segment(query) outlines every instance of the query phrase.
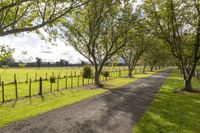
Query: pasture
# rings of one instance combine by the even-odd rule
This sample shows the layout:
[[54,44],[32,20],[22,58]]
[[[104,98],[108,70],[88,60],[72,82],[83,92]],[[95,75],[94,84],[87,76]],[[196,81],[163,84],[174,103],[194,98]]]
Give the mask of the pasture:
[[[39,94],[40,88],[40,84],[39,79],[41,76],[42,80],[42,94],[50,92],[58,91],[62,89],[70,89],[81,86],[94,83],[93,78],[82,78],[82,68],[80,67],[65,67],[63,68],[18,68],[0,69],[1,80],[1,84],[3,80],[4,84],[4,88],[2,88],[2,84],[1,86],[0,93],[0,102],[7,101],[8,101],[20,98],[34,96]],[[110,73],[108,80],[111,79],[121,77],[126,77],[128,74],[126,67],[105,67],[104,69],[109,71]],[[52,84],[52,88],[49,79],[52,75],[56,78],[56,82]],[[141,71],[142,67],[137,67],[134,73],[141,73]],[[100,78],[101,80],[105,80],[105,78],[101,74]],[[15,82],[15,77],[16,79],[16,85]],[[5,94],[2,94],[2,90],[3,92]]]

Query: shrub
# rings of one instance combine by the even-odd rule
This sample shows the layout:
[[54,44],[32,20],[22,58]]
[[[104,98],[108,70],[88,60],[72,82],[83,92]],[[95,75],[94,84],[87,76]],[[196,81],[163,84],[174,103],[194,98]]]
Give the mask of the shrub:
[[92,68],[89,66],[84,66],[83,69],[83,77],[86,78],[91,78],[92,76]]
[[51,76],[50,79],[50,83],[55,83],[56,82],[56,78],[53,76]]
[[22,68],[26,67],[27,64],[23,63],[20,63],[18,64],[20,68]]
[[101,75],[102,74],[104,77],[108,78],[106,77],[109,77],[109,71],[102,71]]

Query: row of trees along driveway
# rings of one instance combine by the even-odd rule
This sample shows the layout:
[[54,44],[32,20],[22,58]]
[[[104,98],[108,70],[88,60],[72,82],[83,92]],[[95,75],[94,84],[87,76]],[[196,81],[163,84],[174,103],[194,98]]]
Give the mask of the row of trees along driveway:
[[[149,57],[149,53],[153,59],[152,65],[153,67],[158,60],[154,60],[157,57],[163,57],[158,59],[166,61],[166,52],[157,52],[160,54],[151,54],[154,51],[162,51],[164,47],[166,51],[171,50],[171,53],[175,59],[173,61],[179,65],[183,74],[184,82],[184,89],[188,90],[192,90],[192,85],[191,81],[200,57],[200,9],[199,0],[182,0],[164,0],[160,1],[154,0],[144,0],[138,4],[130,0],[68,0],[64,1],[50,0],[39,1],[27,0],[14,0],[10,1],[0,1],[0,36],[4,36],[14,34],[16,35],[20,33],[33,31],[39,35],[43,39],[50,41],[57,38],[62,39],[68,44],[73,46],[78,52],[88,59],[95,69],[95,85],[100,86],[99,76],[105,64],[117,57],[123,57],[129,69],[129,78],[136,65],[139,59],[145,61],[145,57]],[[40,28],[49,33],[48,39],[42,34]],[[164,65],[166,62],[159,61],[159,65]],[[163,53],[165,56],[158,56]],[[159,47],[155,46],[154,41]],[[6,52],[2,52],[6,56]]]

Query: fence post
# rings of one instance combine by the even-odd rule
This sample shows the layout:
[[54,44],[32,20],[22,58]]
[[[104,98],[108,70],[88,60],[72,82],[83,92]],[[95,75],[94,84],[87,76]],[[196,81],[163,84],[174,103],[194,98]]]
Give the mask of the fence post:
[[53,85],[52,87],[53,83],[51,81],[50,86],[50,92],[52,93],[53,92],[52,89]]
[[119,77],[121,77],[121,70],[119,70]]
[[84,87],[84,76],[82,74],[82,84]]
[[46,80],[48,80],[47,76],[48,76],[46,71]]
[[16,79],[16,74],[14,74],[14,83]]
[[67,89],[68,80],[67,79],[67,73],[66,71],[65,80],[65,89]]
[[4,81],[2,81],[1,85],[2,83],[2,103],[6,102],[5,101],[4,94]]
[[40,77],[39,82],[39,95],[43,96],[42,95],[42,77]]
[[14,82],[15,86],[15,89],[16,99],[18,99],[18,90],[17,85],[17,81],[16,78]]
[[59,91],[59,84],[60,76],[58,74],[57,81],[57,91]]
[[31,82],[32,82],[30,78],[29,83],[29,97],[31,97]]
[[37,73],[35,73],[35,81],[37,81]]
[[77,85],[79,88],[79,76],[80,78],[79,74],[78,76],[77,79],[78,77]]
[[71,88],[73,88],[73,79],[72,70],[71,73]]
[[28,83],[28,72],[26,75],[26,83]]

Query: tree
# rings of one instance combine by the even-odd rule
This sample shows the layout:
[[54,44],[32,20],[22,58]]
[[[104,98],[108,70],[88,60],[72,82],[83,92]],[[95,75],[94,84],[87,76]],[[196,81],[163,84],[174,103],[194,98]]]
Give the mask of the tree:
[[82,9],[77,11],[73,13],[71,17],[72,21],[69,23],[63,23],[63,27],[62,31],[66,31],[66,35],[68,43],[72,45],[77,51],[90,61],[90,62],[94,67],[95,71],[94,75],[95,86],[102,86],[99,80],[100,75],[104,65],[112,56],[121,51],[126,44],[127,34],[131,27],[130,26],[133,21],[136,17],[131,13],[133,13],[132,6],[127,2],[123,3],[123,1],[111,0],[93,0]]
[[22,68],[26,67],[27,64],[25,63],[20,63],[18,64],[20,68]]
[[169,61],[170,59],[171,61],[171,53],[168,52],[169,50],[166,46],[161,39],[155,37],[151,37],[148,41],[148,48],[143,54],[140,61],[144,66],[143,74],[145,71],[146,66],[149,66],[150,67],[150,71],[153,71],[154,67],[159,66],[157,67],[162,67],[166,65]]
[[65,64],[65,60],[61,59],[60,60],[60,65],[62,68]]
[[51,63],[52,62],[47,62],[47,66],[50,67]]
[[37,57],[36,59],[37,67],[41,67],[42,60],[40,59],[42,58]]
[[0,45],[0,62],[2,62],[6,60],[12,59],[12,55],[14,51],[15,50],[6,45]]
[[144,32],[148,29],[140,26],[142,25],[137,25],[136,28],[133,29],[130,33],[127,40],[127,45],[122,53],[122,58],[124,59],[125,63],[128,67],[128,77],[132,78],[132,73],[136,66],[139,59],[143,53],[147,48],[148,44],[147,45],[148,40],[146,36],[147,36],[147,33]]
[[89,0],[37,0],[1,0],[0,3],[0,36],[3,36],[11,34],[15,34],[27,31],[27,32],[35,30],[45,26],[45,25],[49,25],[50,26],[57,20],[70,13],[72,10],[82,6],[89,2]]
[[198,0],[190,0],[192,1],[185,0],[179,1],[181,0],[165,0],[161,1],[153,0],[145,0],[144,5],[143,3],[144,14],[147,18],[147,20],[151,27],[153,28],[155,36],[163,40],[169,46],[174,57],[178,60],[183,73],[184,83],[184,90],[192,90],[192,85],[191,81],[193,77],[197,64],[200,58],[200,4]]

